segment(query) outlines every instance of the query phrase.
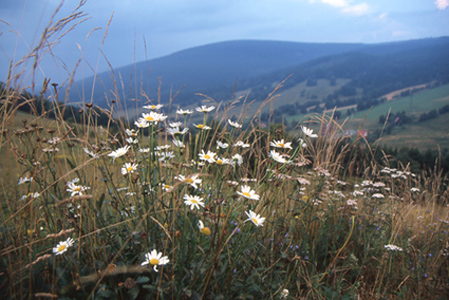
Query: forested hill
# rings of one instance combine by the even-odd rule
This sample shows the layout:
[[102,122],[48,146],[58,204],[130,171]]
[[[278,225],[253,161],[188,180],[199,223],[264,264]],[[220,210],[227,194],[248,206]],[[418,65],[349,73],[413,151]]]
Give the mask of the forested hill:
[[[183,50],[167,56],[122,67],[97,75],[93,97],[96,104],[102,106],[106,105],[105,92],[112,98],[117,86],[120,97],[133,98],[139,98],[141,88],[153,98],[157,95],[158,79],[161,79],[162,87],[163,101],[168,101],[168,92],[183,88],[182,96],[189,97],[195,93],[203,90],[223,86],[233,85],[237,80],[255,77],[298,64],[319,57],[347,52],[366,47],[362,44],[327,44],[305,43],[274,41],[231,41],[211,44]],[[72,89],[70,102],[78,102],[85,95],[89,95],[85,101],[90,101],[94,77],[89,77],[75,83]],[[123,80],[123,90],[121,82]]]
[[323,57],[286,69],[241,82],[241,89],[252,89],[252,99],[263,99],[266,95],[273,83],[291,75],[284,85],[284,90],[306,80],[309,85],[313,85],[317,79],[327,79],[331,81],[342,78],[351,80],[329,98],[320,100],[327,102],[337,100],[340,96],[347,97],[358,95],[358,101],[369,101],[393,91],[412,86],[431,82],[442,84],[449,82],[449,38],[442,38],[408,42],[408,47],[404,47],[405,42],[391,45],[380,45],[338,55]]
[[[199,101],[195,93],[204,93],[218,100],[227,99],[231,94],[236,81],[238,90],[252,89],[252,99],[263,99],[275,83],[293,74],[286,83],[286,87],[294,85],[299,82],[306,80],[346,78],[350,79],[349,88],[368,88],[370,98],[395,88],[436,80],[445,80],[448,70],[449,37],[378,44],[327,44],[268,41],[231,41],[207,45],[184,50],[162,58],[146,61],[115,69],[110,72],[98,74],[93,95],[93,103],[104,107],[113,99],[138,99],[144,103],[143,91],[151,100],[157,98],[158,86],[158,79],[162,81],[161,102],[168,102],[171,94],[182,88],[175,101],[176,105],[183,105]],[[72,104],[80,101],[91,102],[90,96],[85,97],[81,95],[91,95],[94,77],[84,79],[83,86],[80,81],[74,84],[70,97]]]

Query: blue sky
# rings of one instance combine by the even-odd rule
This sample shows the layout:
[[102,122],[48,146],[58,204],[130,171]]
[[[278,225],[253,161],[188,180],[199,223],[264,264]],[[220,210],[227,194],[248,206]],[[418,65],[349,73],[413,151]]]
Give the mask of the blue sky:
[[[442,36],[449,36],[449,0],[262,0],[88,0],[81,8],[88,18],[51,47],[52,55],[48,52],[42,57],[38,77],[50,77],[56,81],[63,81],[73,69],[77,61],[83,59],[77,71],[76,79],[93,74],[91,69],[104,72],[108,67],[105,58],[115,67],[162,56],[187,48],[225,40],[248,39],[277,40],[307,42],[353,42],[374,43]],[[38,43],[42,31],[61,1],[57,0],[2,0],[0,11],[0,32],[0,80],[5,80],[10,62],[16,63]],[[66,0],[56,15],[55,21],[69,15],[80,1]],[[101,44],[108,21],[112,17],[105,41]],[[27,79],[31,78],[29,63],[23,74]]]

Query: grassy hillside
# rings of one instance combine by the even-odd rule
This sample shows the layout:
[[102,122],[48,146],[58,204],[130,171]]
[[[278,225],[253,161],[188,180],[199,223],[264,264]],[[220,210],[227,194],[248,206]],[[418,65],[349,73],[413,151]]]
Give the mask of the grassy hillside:
[[416,148],[422,150],[431,149],[435,150],[444,148],[449,149],[449,115],[441,115],[434,119],[418,123],[419,124],[412,124],[399,128],[393,130],[391,134],[382,136],[376,143],[381,145],[385,145],[396,148],[400,148],[406,146]]
[[[438,174],[414,174],[399,165],[395,169],[374,159],[362,144],[348,143],[338,135],[315,137],[283,131],[266,131],[250,127],[212,126],[211,130],[195,131],[191,121],[185,120],[182,126],[191,129],[187,135],[177,135],[184,147],[174,145],[172,136],[167,133],[168,123],[163,115],[143,129],[132,125],[121,127],[117,138],[101,134],[93,127],[75,137],[65,135],[62,119],[45,125],[58,127],[55,132],[27,130],[20,121],[0,123],[10,132],[1,138],[0,148],[9,165],[2,165],[0,180],[0,258],[0,292],[5,299],[52,298],[75,299],[279,299],[282,294],[288,299],[331,299],[335,298],[390,299],[427,299],[435,296],[444,297],[449,274],[446,267],[449,238],[447,232],[449,213],[443,178]],[[217,121],[227,124],[225,114],[220,117]],[[228,146],[216,147],[218,141],[227,142]],[[205,113],[194,112],[202,118],[208,119]],[[247,147],[234,146],[238,140]],[[19,112],[14,119],[27,117]],[[298,138],[304,139],[306,144],[296,142]],[[121,138],[133,135],[132,140]],[[16,128],[22,133],[12,134]]]
[[353,114],[352,118],[356,120],[360,120],[366,117],[367,121],[377,121],[381,115],[385,115],[389,110],[392,113],[403,111],[413,116],[419,116],[422,112],[427,112],[434,109],[438,109],[449,103],[449,84],[432,89],[420,92],[411,96],[409,96],[394,100],[385,102],[374,107],[367,114],[367,110],[357,112]]
[[[419,116],[432,110],[437,110],[444,106],[449,104],[449,85],[444,85],[433,89],[423,91],[413,95],[390,101],[385,102],[376,106],[369,110],[360,111],[352,114],[346,123],[346,127],[356,129],[362,126],[362,128],[370,131],[381,130],[383,126],[379,121],[379,116],[385,116],[390,112],[391,115],[400,112],[404,112],[413,119],[413,123],[395,127],[391,134],[382,136],[378,143],[394,147],[401,147],[405,146],[414,147],[424,150],[428,148],[434,149],[448,147],[449,149],[449,114],[440,115],[434,119],[422,122],[418,122]],[[341,115],[346,116],[346,111],[343,110]]]

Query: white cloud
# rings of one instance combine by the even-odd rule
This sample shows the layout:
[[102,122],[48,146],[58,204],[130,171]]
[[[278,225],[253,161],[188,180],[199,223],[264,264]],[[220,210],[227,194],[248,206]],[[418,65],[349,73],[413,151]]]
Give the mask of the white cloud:
[[436,0],[435,3],[438,9],[442,10],[446,9],[449,5],[449,0]]
[[[332,6],[340,8],[343,13],[346,13],[359,16],[362,15],[369,13],[371,10],[370,6],[366,3],[354,4],[352,4],[353,0],[321,0],[322,3],[328,4]],[[449,0],[436,0],[439,1],[449,1]]]
[[360,3],[362,4],[358,4],[350,6],[344,7],[342,10],[343,12],[355,15],[363,15],[369,13],[370,9],[370,7],[369,5],[365,3]]
[[410,33],[406,31],[396,30],[397,31],[393,31],[392,34],[393,37],[401,37],[409,35]]
[[350,5],[344,0],[321,0],[322,2],[333,6],[340,7],[346,7]]
[[379,15],[379,19],[386,19],[388,15],[388,13],[384,12],[386,13],[381,13],[383,14]]

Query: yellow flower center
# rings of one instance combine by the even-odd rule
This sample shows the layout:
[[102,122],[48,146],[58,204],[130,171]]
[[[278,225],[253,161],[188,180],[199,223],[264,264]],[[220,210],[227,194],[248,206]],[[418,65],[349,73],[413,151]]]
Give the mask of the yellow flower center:
[[60,252],[66,249],[66,245],[64,244],[63,244],[59,246],[57,250],[59,251],[57,252]]
[[129,167],[125,170],[127,170],[127,172],[131,172],[133,169],[133,167]]
[[191,202],[195,204],[198,204],[198,201],[194,199],[190,199]]
[[245,192],[241,193],[246,197],[251,198],[251,195],[249,193]]
[[224,162],[220,159],[219,158],[216,162],[217,164],[222,165],[223,165]]
[[148,116],[145,118],[146,120],[152,122],[150,121],[154,121],[154,118],[150,116]]
[[205,160],[206,159],[210,159],[211,158],[210,155],[206,155],[208,154],[204,155]]
[[286,146],[282,143],[279,143],[278,145],[283,148]]
[[198,127],[196,128],[203,129],[204,127],[204,125],[200,124],[196,126]]
[[76,192],[82,191],[81,190],[81,188],[80,187],[76,187],[72,190]]
[[168,185],[164,185],[165,190],[166,189],[169,189],[171,187]]
[[206,227],[204,227],[200,229],[200,231],[201,233],[206,235],[210,235],[211,233],[210,229]]
[[153,265],[158,265],[159,264],[159,260],[157,258],[153,258],[150,260],[150,264]]
[[194,180],[191,178],[186,178],[184,181],[185,183],[192,184],[194,183]]
[[252,221],[256,224],[258,224],[258,222],[256,218],[252,218]]

